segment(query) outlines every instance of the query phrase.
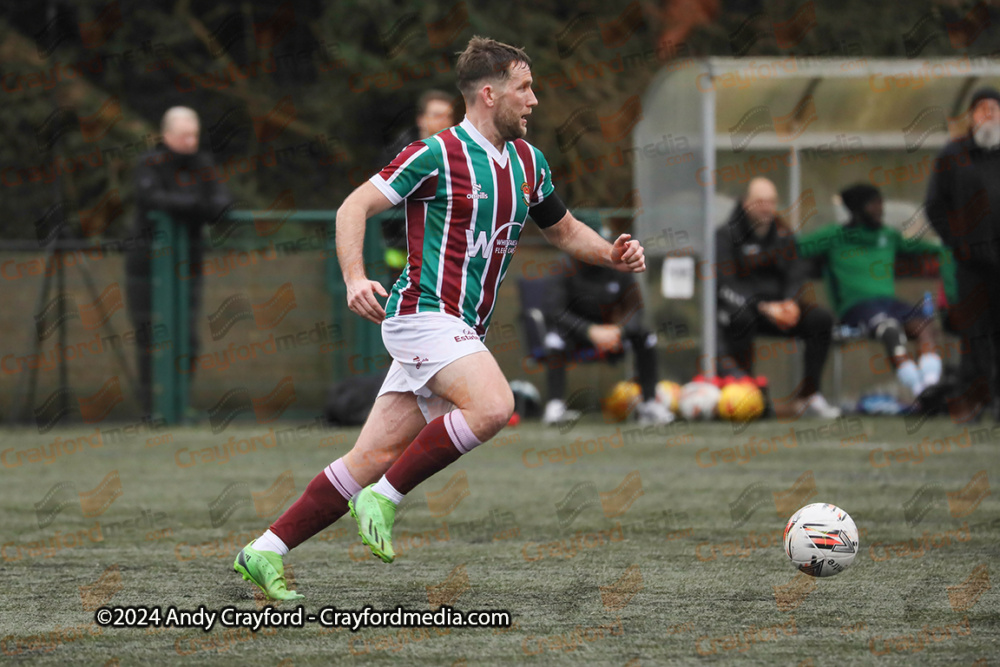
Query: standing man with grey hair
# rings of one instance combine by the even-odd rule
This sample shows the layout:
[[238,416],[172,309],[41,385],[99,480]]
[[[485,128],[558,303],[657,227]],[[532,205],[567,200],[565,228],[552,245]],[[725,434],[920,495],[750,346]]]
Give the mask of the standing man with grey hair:
[[163,211],[169,215],[173,224],[188,228],[190,243],[190,275],[185,277],[191,280],[191,310],[190,359],[196,359],[199,342],[194,324],[200,308],[202,289],[201,261],[203,254],[201,235],[205,222],[217,218],[231,202],[228,190],[216,180],[205,180],[193,174],[211,173],[214,163],[211,154],[199,151],[200,127],[198,114],[190,108],[177,106],[164,113],[161,124],[162,144],[140,156],[134,174],[134,188],[136,211],[126,256],[126,290],[128,311],[135,330],[139,382],[138,399],[145,414],[152,412],[152,346],[153,341],[152,312],[151,252],[155,226],[148,214],[152,211]]
[[[458,87],[467,105],[465,120],[431,138],[409,144],[387,167],[351,193],[339,208],[337,218],[337,251],[347,288],[348,305],[353,312],[382,326],[382,338],[393,360],[377,400],[352,450],[326,467],[308,485],[303,495],[261,536],[239,552],[233,568],[274,599],[295,599],[303,596],[286,588],[282,556],[350,511],[357,520],[362,541],[385,563],[395,559],[391,538],[397,504],[416,486],[468,453],[507,426],[515,402],[508,382],[484,341],[502,281],[529,214],[549,242],[577,259],[626,272],[645,271],[643,247],[624,233],[611,243],[573,216],[554,191],[550,169],[543,153],[523,139],[537,100],[533,92],[529,57],[520,49],[483,37],[473,37],[457,62]],[[405,200],[408,262],[389,294],[365,273],[362,251],[366,219]]]
[[989,87],[979,89],[972,95],[969,107],[970,126],[967,135],[948,143],[936,159],[927,191],[926,212],[931,224],[947,247],[951,248],[955,260],[958,304],[949,304],[951,311],[950,324],[962,338],[962,357],[960,363],[960,381],[967,396],[982,397],[982,402],[969,408],[975,411],[986,404],[985,388],[989,389],[994,420],[1000,423],[1000,90]]

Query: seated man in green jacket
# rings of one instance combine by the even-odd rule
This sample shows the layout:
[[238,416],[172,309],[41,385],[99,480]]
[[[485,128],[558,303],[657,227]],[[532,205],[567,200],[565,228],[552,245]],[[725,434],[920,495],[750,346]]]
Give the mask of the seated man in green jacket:
[[[928,254],[947,254],[946,248],[917,239],[905,239],[899,231],[883,226],[883,200],[879,190],[868,184],[858,184],[841,191],[841,197],[852,218],[846,225],[831,224],[798,239],[800,257],[817,257],[824,260],[824,274],[832,303],[842,323],[863,329],[873,338],[884,344],[901,383],[917,396],[927,387],[939,383],[942,372],[942,359],[935,351],[935,338],[930,321],[919,306],[905,303],[895,297],[894,269],[897,253]],[[907,335],[917,339],[920,351],[919,362],[915,363],[907,353]]]

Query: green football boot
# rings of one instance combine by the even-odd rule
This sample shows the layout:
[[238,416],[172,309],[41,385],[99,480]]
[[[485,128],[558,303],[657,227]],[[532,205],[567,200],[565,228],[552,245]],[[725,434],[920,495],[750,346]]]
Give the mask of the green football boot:
[[244,580],[249,581],[258,586],[268,598],[276,600],[288,600],[305,599],[303,595],[287,590],[285,579],[282,558],[279,554],[269,551],[252,549],[253,540],[239,552],[234,562],[234,570],[243,576]]
[[360,536],[364,544],[370,547],[373,554],[387,563],[393,562],[395,555],[391,542],[391,532],[395,516],[396,506],[388,499],[382,495],[372,490],[374,484],[362,490],[357,496],[349,501],[350,514],[357,520]]

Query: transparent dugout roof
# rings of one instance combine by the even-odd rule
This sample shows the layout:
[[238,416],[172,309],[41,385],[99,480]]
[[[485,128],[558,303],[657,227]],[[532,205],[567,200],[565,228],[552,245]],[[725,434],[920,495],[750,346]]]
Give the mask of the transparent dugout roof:
[[[765,108],[777,130],[770,142],[762,133],[759,146],[823,143],[825,139],[843,133],[872,138],[870,148],[891,147],[893,134],[900,148],[906,148],[904,130],[915,123],[914,130],[941,128],[929,141],[940,147],[947,139],[944,122],[959,123],[958,131],[964,131],[964,117],[969,97],[979,86],[1000,84],[1000,64],[992,59],[963,57],[931,60],[843,59],[746,59],[716,58],[690,62],[696,73],[695,87],[698,93],[715,92],[716,135],[727,136],[752,109]],[[666,74],[653,85],[686,88],[680,78]]]

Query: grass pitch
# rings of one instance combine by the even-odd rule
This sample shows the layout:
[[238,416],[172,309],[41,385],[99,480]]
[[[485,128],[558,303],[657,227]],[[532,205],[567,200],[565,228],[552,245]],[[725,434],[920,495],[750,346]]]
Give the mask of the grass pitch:
[[[107,437],[61,447],[52,461],[52,443],[97,433],[91,428],[3,432],[0,489],[3,587],[0,591],[0,636],[3,662],[49,664],[412,664],[643,665],[666,664],[971,664],[1000,656],[1000,595],[990,585],[1000,544],[999,500],[988,492],[1000,473],[996,437],[989,427],[969,432],[947,421],[931,421],[909,436],[901,419],[878,419],[756,424],[738,434],[727,424],[684,425],[645,432],[586,418],[563,432],[530,422],[506,431],[411,493],[400,510],[395,536],[399,557],[391,566],[375,560],[362,548],[349,516],[285,558],[308,613],[323,607],[427,610],[442,602],[460,609],[510,610],[512,629],[403,630],[399,629],[330,630],[315,626],[264,631],[96,628],[92,611],[101,604],[260,609],[252,587],[231,571],[234,553],[293,501],[317,472],[353,444],[357,429],[270,440],[267,428],[234,425],[216,436],[206,427],[147,433],[113,442]],[[805,503],[832,502],[849,511],[862,532],[860,553],[850,570],[834,578],[812,579],[796,573],[783,554],[779,539],[788,513]]]

